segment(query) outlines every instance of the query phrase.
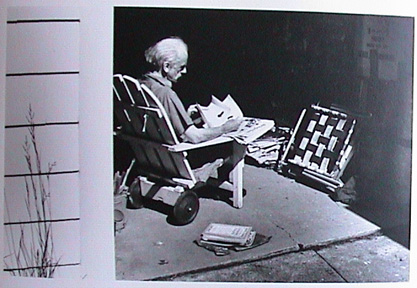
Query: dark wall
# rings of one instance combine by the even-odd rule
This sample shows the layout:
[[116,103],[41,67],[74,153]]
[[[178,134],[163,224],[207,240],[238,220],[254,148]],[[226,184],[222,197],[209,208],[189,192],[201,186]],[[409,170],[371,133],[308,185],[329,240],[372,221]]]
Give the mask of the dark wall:
[[240,105],[245,115],[276,119],[277,122],[293,126],[302,108],[318,102],[323,104],[337,102],[342,105],[355,106],[357,98],[354,53],[354,37],[358,20],[358,16],[315,13],[296,13],[264,11],[169,9],[129,8],[115,8],[115,33],[114,72],[129,74],[138,77],[150,68],[144,61],[143,51],[162,38],[173,35],[180,36],[189,46],[189,58],[188,73],[173,87],[186,105],[196,102],[208,105],[211,93],[221,98],[230,93]]
[[[316,13],[304,13],[264,11],[122,8],[115,8],[114,49],[114,73],[121,73],[139,77],[151,68],[145,63],[143,54],[146,49],[160,39],[172,35],[181,36],[189,46],[189,58],[188,73],[175,84],[174,88],[186,106],[196,102],[208,105],[211,93],[223,98],[230,92],[240,105],[245,115],[274,119],[278,125],[293,127],[302,109],[319,102],[324,106],[338,104],[372,117],[359,118],[355,133],[359,139],[355,145],[357,150],[344,175],[346,181],[351,175],[355,176],[358,200],[353,209],[382,227],[383,231],[407,247],[409,243],[409,224],[411,181],[411,129],[413,29],[414,19],[408,18]],[[128,147],[114,150],[125,152],[115,154],[115,171],[119,169],[118,164],[123,162],[122,157],[128,165],[131,158],[127,157]],[[384,80],[383,74],[395,74]]]

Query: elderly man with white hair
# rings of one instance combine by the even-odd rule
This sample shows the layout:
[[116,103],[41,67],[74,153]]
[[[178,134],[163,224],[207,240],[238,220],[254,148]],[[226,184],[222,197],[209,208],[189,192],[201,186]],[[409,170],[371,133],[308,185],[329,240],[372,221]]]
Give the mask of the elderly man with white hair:
[[[177,94],[172,88],[172,84],[177,82],[180,77],[187,72],[188,50],[187,44],[180,37],[169,37],[159,41],[145,51],[145,55],[146,61],[152,64],[155,68],[153,71],[146,73],[140,82],[144,84],[153,92],[163,105],[178,137],[185,142],[198,143],[213,139],[227,133],[238,129],[243,120],[242,118],[235,119],[231,119],[222,125],[217,127],[199,128],[194,123]],[[227,177],[232,167],[224,164],[228,163],[232,165],[231,161],[233,152],[232,145],[228,143],[218,145],[205,147],[188,151],[188,159],[194,171],[195,177],[204,182],[215,173],[218,177]],[[222,165],[222,169],[218,170]]]
[[180,138],[186,142],[197,143],[209,140],[237,129],[242,121],[242,119],[232,119],[228,121],[221,126],[208,128],[199,128],[195,126],[191,118],[186,111],[182,102],[176,93],[172,88],[172,83],[177,82],[180,77],[187,72],[188,48],[185,42],[181,39],[177,37],[170,37],[161,40],[146,50],[145,55],[146,61],[154,65],[156,70],[147,73],[141,81],[144,84],[156,95],[164,107],[173,125],[175,131]]

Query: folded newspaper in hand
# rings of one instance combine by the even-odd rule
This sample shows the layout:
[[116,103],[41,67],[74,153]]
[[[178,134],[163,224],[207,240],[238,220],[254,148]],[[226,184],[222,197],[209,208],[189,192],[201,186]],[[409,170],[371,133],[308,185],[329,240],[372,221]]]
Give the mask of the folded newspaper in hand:
[[207,127],[216,127],[220,126],[229,120],[232,119],[243,117],[243,114],[240,108],[230,94],[222,101],[220,100],[213,95],[212,96],[211,103],[207,106],[203,106],[197,103],[197,108],[200,113],[202,118],[204,122]]

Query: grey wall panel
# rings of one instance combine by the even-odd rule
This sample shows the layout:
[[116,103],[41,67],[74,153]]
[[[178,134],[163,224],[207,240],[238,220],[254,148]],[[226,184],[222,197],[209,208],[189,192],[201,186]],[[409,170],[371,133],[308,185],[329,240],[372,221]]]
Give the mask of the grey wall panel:
[[[39,193],[43,192],[48,196],[47,203],[50,203],[50,209],[48,209],[48,219],[57,219],[61,220],[70,219],[78,219],[80,214],[79,201],[79,177],[78,173],[72,173],[70,174],[44,175],[40,176],[10,177],[5,178],[5,203],[6,207],[5,219],[5,223],[12,223],[30,221],[37,219],[36,212],[36,208],[42,206],[39,199],[36,207],[35,203],[35,193]],[[40,188],[42,183],[44,188]]]
[[30,106],[35,114],[35,119],[36,123],[73,122],[78,122],[79,104],[79,74],[59,74],[57,75],[47,75],[7,77],[6,82],[6,126],[28,124],[27,116]]
[[[5,136],[5,175],[16,175],[53,172],[53,173],[73,171],[79,170],[79,161],[78,132],[78,125],[55,125],[47,126],[35,127],[35,138],[38,154],[37,158],[29,131],[27,127],[20,128],[6,129]],[[28,140],[29,150],[29,155],[32,165],[32,170],[31,172],[25,158],[26,151],[24,150],[26,138]],[[39,158],[40,164],[38,169],[36,162]],[[50,172],[49,165],[55,164]]]
[[27,23],[8,24],[7,29],[7,45],[6,74],[35,73],[66,72],[79,71],[79,22],[31,22]]

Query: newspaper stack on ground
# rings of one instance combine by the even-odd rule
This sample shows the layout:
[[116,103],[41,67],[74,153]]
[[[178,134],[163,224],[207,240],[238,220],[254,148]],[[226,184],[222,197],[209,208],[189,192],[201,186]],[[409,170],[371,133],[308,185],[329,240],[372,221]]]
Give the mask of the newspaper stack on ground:
[[286,146],[290,137],[290,128],[286,127],[279,126],[275,128],[261,137],[255,140],[248,144],[246,154],[247,158],[246,159],[249,164],[275,169],[278,165],[281,158],[286,148]]
[[211,223],[206,228],[201,234],[199,238],[196,242],[198,245],[214,252],[217,256],[229,255],[230,250],[241,251],[253,248],[259,246],[268,242],[271,237],[266,237],[258,233],[250,226],[233,225],[229,224]]
[[256,233],[256,232],[252,230],[252,227],[246,226],[232,225],[224,224],[212,223],[205,229],[201,236],[201,242],[205,243],[228,247],[236,245],[245,246],[249,246],[253,243]]
[[253,158],[258,164],[263,165],[274,165],[278,159],[280,150],[282,150],[282,146],[286,137],[280,137],[282,138],[277,138],[257,139],[249,144],[247,151],[247,156]]

